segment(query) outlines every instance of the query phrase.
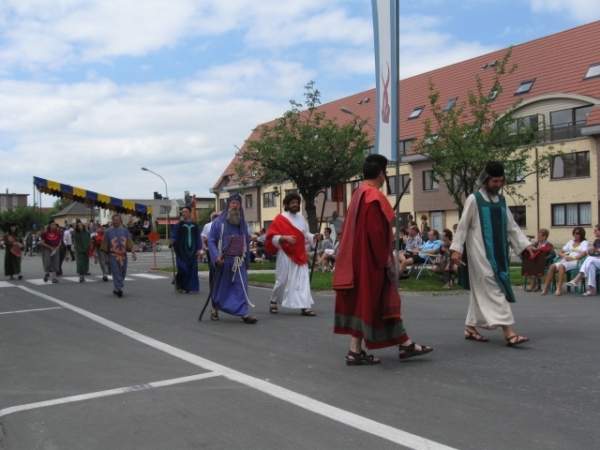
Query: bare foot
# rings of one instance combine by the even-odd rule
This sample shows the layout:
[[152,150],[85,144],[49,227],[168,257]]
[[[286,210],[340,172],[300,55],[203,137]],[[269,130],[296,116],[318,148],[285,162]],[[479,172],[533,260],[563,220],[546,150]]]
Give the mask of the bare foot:
[[562,288],[557,288],[555,293],[553,294],[556,296],[561,296],[562,294]]
[[541,292],[540,295],[546,295],[547,293],[547,289],[548,288],[544,287]]

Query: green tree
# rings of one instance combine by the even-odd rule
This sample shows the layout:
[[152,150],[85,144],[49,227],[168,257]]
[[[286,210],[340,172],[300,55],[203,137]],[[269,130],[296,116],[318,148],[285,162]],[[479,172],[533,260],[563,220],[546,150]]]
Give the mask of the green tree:
[[211,218],[211,214],[215,211],[215,208],[216,207],[212,206],[208,208],[203,208],[198,210],[198,225],[202,227],[209,222],[210,222]]
[[36,206],[28,206],[26,207],[18,207],[9,209],[0,214],[0,229],[7,230],[10,224],[15,223],[21,233],[34,230],[34,223],[36,228],[35,231],[40,231],[43,226],[49,221],[49,215],[41,213]]
[[58,213],[73,203],[73,200],[66,198],[60,198],[53,202],[53,210],[52,214]]
[[[462,215],[465,198],[477,189],[477,181],[488,160],[504,163],[507,182],[504,191],[517,203],[525,202],[530,199],[520,193],[520,183],[528,176],[535,174],[542,178],[548,175],[552,159],[557,155],[563,155],[562,151],[554,151],[554,147],[537,143],[544,133],[534,121],[533,125],[522,118],[515,118],[514,113],[522,101],[515,101],[507,111],[496,111],[495,102],[502,93],[502,77],[517,70],[517,65],[509,66],[509,62],[512,52],[512,46],[493,68],[494,74],[491,85],[486,87],[478,74],[475,78],[476,91],[469,91],[467,100],[446,110],[439,103],[440,95],[431,79],[429,85],[429,101],[434,117],[425,121],[423,139],[416,144],[415,151],[424,155],[431,161],[434,180],[444,183]],[[543,151],[534,151],[541,147]]]
[[334,119],[327,118],[325,113],[317,110],[320,100],[320,93],[311,81],[305,87],[305,111],[303,105],[293,100],[290,101],[291,107],[282,117],[276,120],[274,125],[263,125],[259,130],[259,139],[248,141],[246,150],[238,154],[239,162],[234,166],[241,185],[267,185],[290,181],[296,186],[299,194],[303,199],[310,230],[314,233],[318,227],[315,199],[318,191],[326,187],[346,183],[361,172],[364,159],[364,152],[368,147],[367,133],[361,130],[367,122],[356,118],[351,122],[341,125]]

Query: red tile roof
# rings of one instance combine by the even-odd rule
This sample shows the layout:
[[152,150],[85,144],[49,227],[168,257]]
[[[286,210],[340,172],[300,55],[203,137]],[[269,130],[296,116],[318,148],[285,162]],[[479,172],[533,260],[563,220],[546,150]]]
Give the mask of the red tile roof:
[[[524,101],[544,95],[557,94],[575,94],[591,97],[595,103],[600,103],[600,77],[583,79],[589,67],[600,62],[598,43],[600,39],[600,21],[591,23],[515,46],[508,66],[517,64],[519,68],[512,74],[506,74],[501,79],[503,91],[494,103],[496,111],[505,111],[519,99]],[[401,139],[422,137],[425,119],[433,117],[429,104],[429,81],[433,81],[435,88],[440,94],[439,103],[443,108],[449,99],[458,97],[457,104],[467,100],[468,90],[475,91],[475,76],[480,75],[485,91],[491,91],[494,73],[489,63],[503,58],[508,49],[503,49],[488,54],[412,77],[400,81],[400,109],[399,126]],[[375,126],[376,108],[375,88],[319,106],[319,111],[325,111],[328,117],[336,117],[339,123],[345,123],[354,119],[352,115],[344,113],[339,108],[345,107]],[[532,79],[536,79],[530,91],[521,95],[514,95],[521,82]],[[225,176],[233,174],[233,166],[237,160],[236,156],[213,187],[218,187]],[[600,114],[595,107],[588,119],[588,125],[600,123]],[[418,106],[426,106],[418,119],[406,120],[411,112]],[[369,127],[365,127],[372,140],[375,132]],[[253,133],[248,139],[254,139],[258,136]],[[228,185],[236,185],[233,180]],[[489,67],[483,70],[485,63]]]

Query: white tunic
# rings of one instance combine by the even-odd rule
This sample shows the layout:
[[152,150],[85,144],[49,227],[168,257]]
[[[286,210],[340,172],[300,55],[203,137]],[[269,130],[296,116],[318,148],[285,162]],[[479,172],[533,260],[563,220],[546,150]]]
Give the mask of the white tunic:
[[[279,242],[281,235],[273,235],[272,244],[278,248],[276,264],[276,280],[273,292],[270,301],[280,303],[283,307],[299,309],[310,308],[314,302],[311,294],[308,268],[308,264],[299,265],[292,261],[279,246]],[[300,214],[293,214],[285,212],[281,214],[286,218],[298,229],[304,234],[306,246],[306,250],[310,250],[313,245],[313,234],[309,233],[307,223],[304,217]]]
[[[462,216],[459,222],[455,237],[450,249],[463,253],[465,240],[468,248],[468,268],[470,283],[470,304],[466,320],[466,325],[479,327],[487,329],[494,329],[501,325],[510,325],[514,323],[512,312],[503,292],[498,285],[495,279],[492,267],[488,260],[483,240],[476,198],[473,194],[467,198]],[[520,254],[525,248],[531,244],[515,222],[507,206],[507,237],[516,254]],[[486,201],[490,202],[486,189],[479,189]],[[499,201],[498,196],[494,196],[491,201],[495,203]]]

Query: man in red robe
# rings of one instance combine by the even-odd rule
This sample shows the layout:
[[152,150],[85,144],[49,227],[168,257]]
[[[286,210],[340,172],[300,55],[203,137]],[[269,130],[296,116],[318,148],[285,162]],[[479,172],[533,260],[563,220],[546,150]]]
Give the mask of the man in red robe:
[[394,217],[394,212],[389,202],[380,189],[386,181],[387,158],[381,155],[370,155],[366,160],[363,169],[364,182],[354,193],[344,224],[334,276],[333,285],[336,295],[334,333],[352,335],[350,349],[346,358],[346,365],[366,365],[379,364],[380,360],[362,350],[362,340],[368,349],[375,349],[399,345],[399,358],[403,359],[431,352],[431,347],[421,346],[411,341],[405,330],[401,316],[400,297],[397,289],[392,250],[392,229],[391,222]]

